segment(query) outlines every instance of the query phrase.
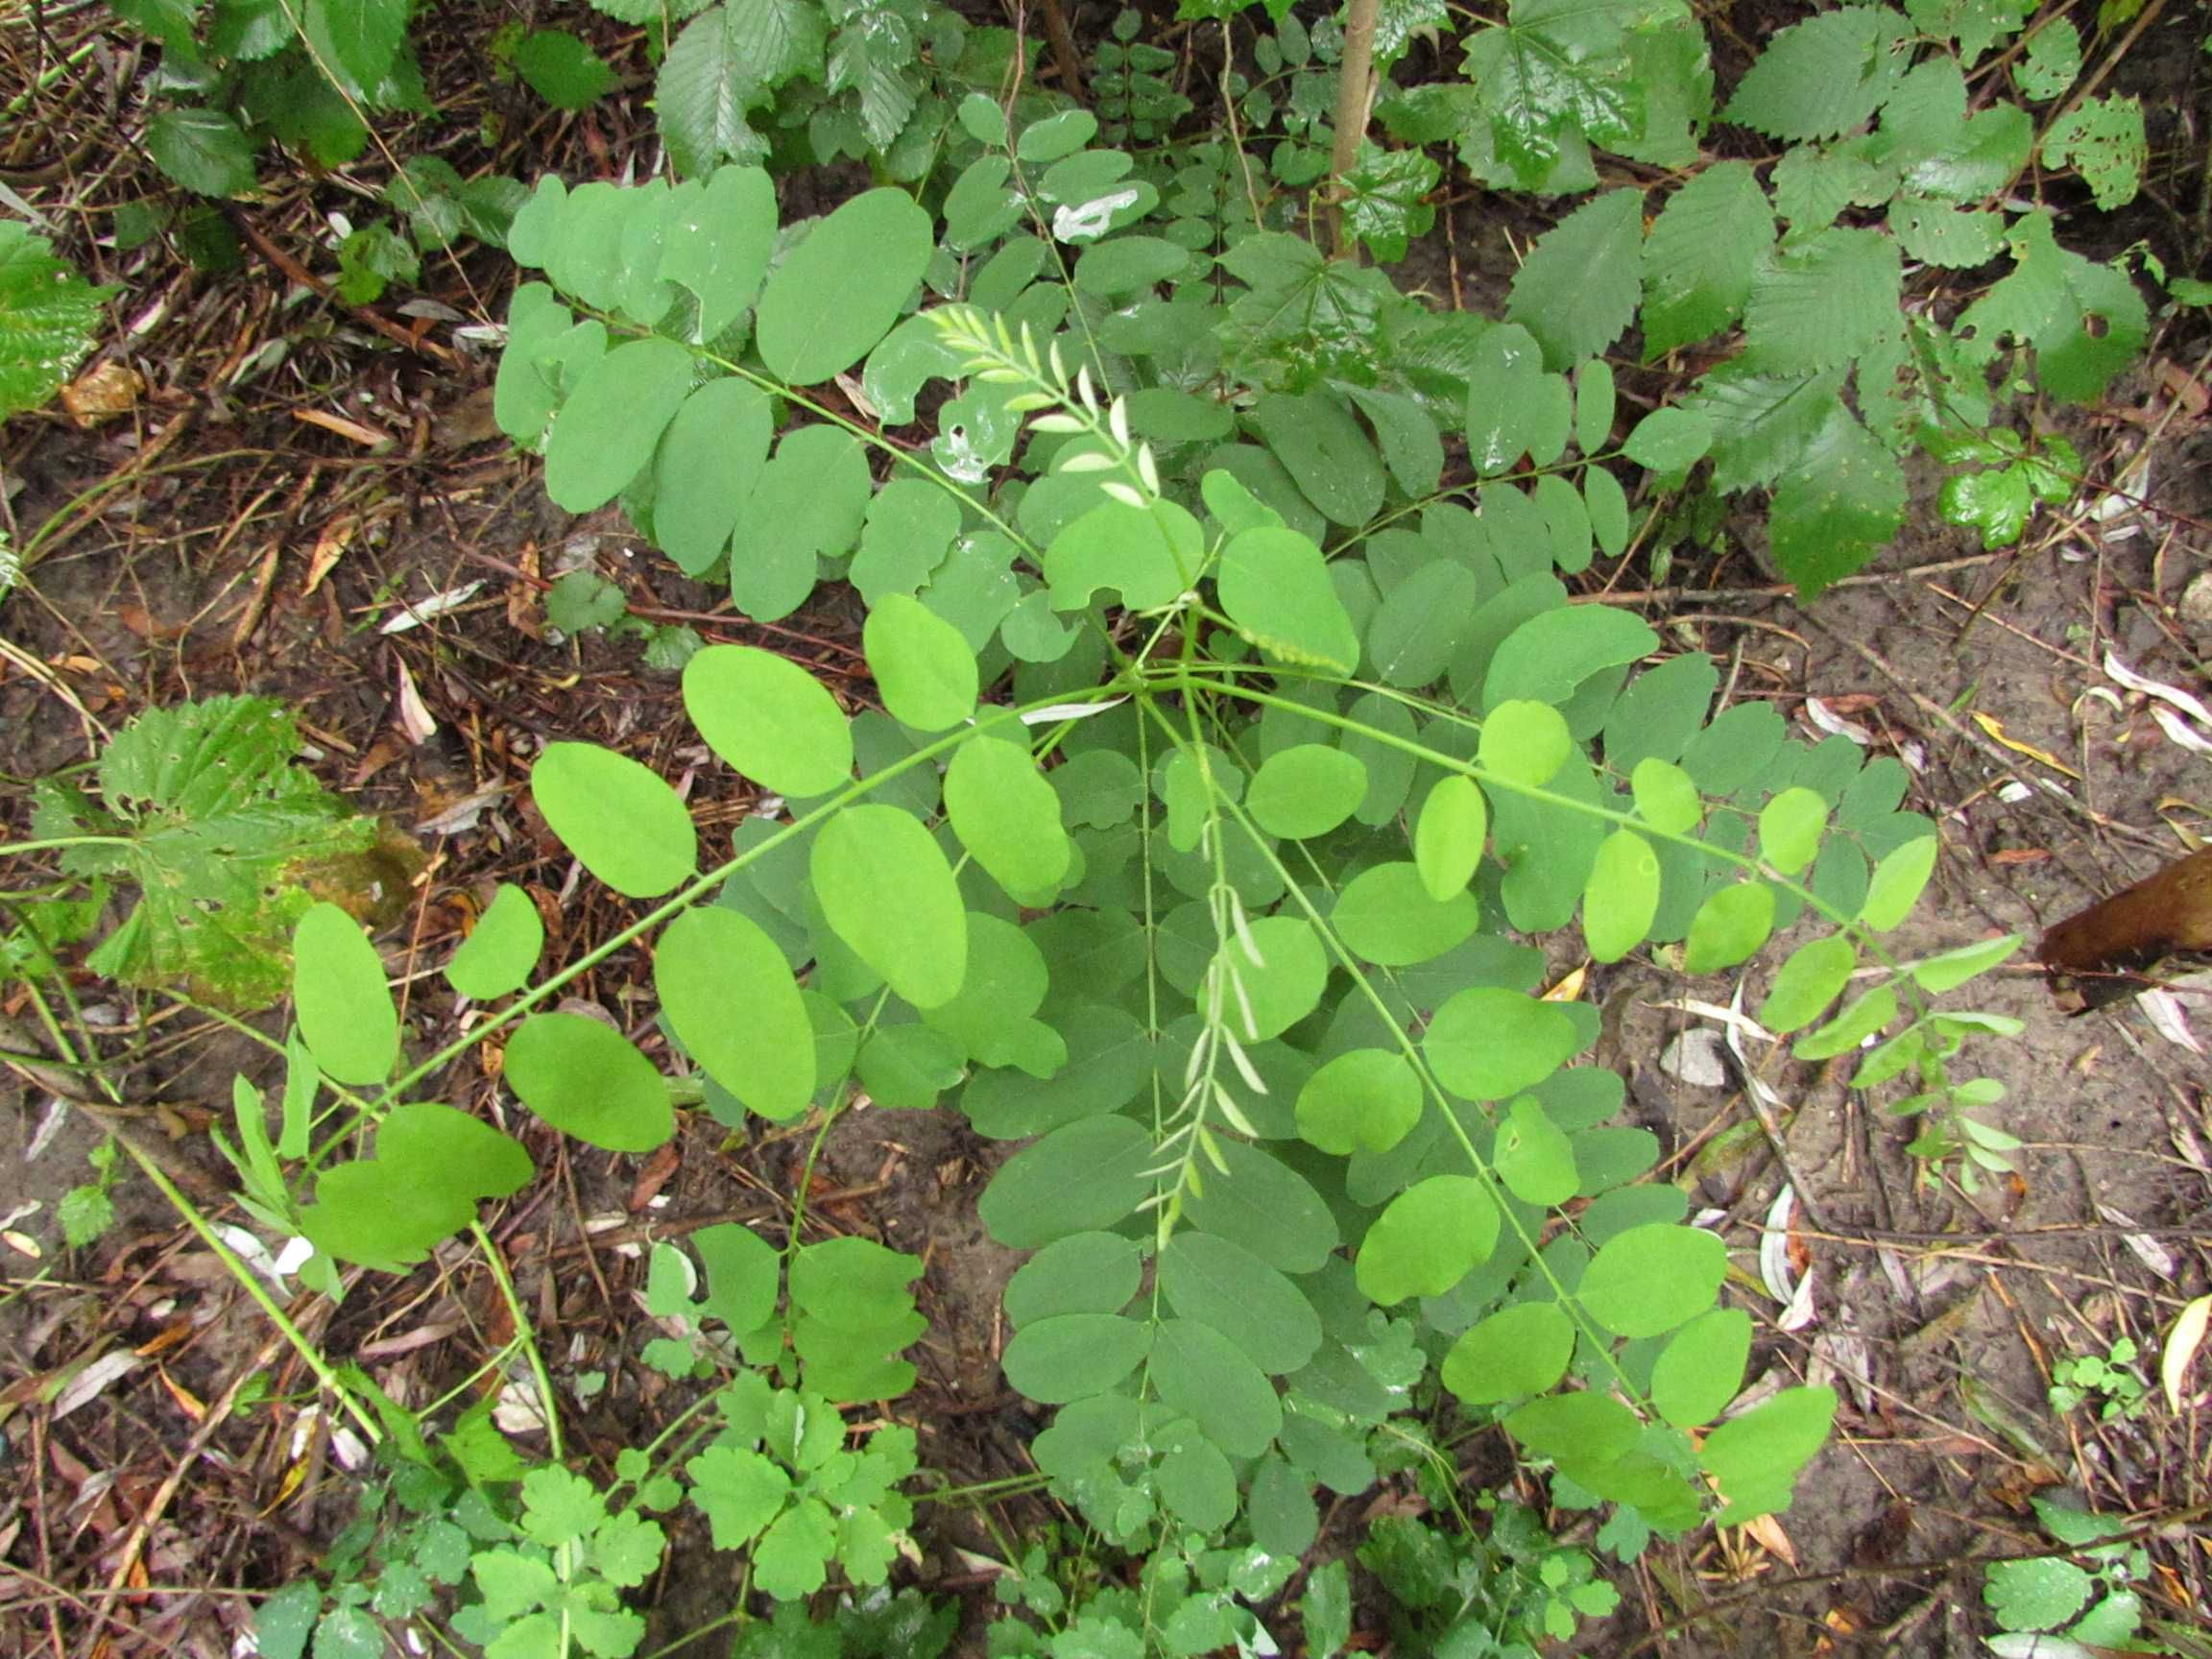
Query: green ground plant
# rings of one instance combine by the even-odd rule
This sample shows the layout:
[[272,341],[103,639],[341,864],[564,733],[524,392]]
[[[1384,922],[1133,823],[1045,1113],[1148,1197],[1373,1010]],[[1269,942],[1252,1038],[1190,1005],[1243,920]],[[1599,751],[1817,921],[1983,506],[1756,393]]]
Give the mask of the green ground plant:
[[[2002,962],[2011,937],[1904,961],[1889,942],[1936,868],[1936,825],[1901,808],[1908,774],[1839,737],[1810,746],[1629,613],[1576,601],[1563,581],[1739,492],[1770,488],[1774,559],[1811,595],[1895,533],[1911,451],[1990,469],[1954,505],[1993,538],[2066,481],[2055,443],[1978,439],[2020,387],[2094,397],[2140,344],[2147,311],[2127,271],[2063,250],[2049,207],[2013,204],[2034,122],[2003,97],[1968,113],[1965,73],[2027,21],[2023,9],[1844,7],[1783,31],[1720,107],[1688,8],[1518,6],[1466,37],[1464,80],[1382,88],[1376,143],[1329,186],[1351,241],[1388,263],[1425,229],[1439,145],[1488,185],[1553,196],[1596,188],[1595,151],[1669,170],[1665,188],[1598,193],[1534,240],[1500,317],[1440,308],[1312,239],[1333,132],[1335,25],[1222,8],[1232,127],[1138,152],[1184,116],[1132,31],[1117,29],[1100,117],[1042,95],[990,96],[1007,41],[929,8],[788,8],[781,58],[726,4],[602,8],[669,36],[657,88],[673,180],[535,183],[505,232],[519,266],[494,413],[571,513],[618,506],[670,559],[760,622],[791,616],[828,581],[857,591],[878,707],[852,712],[805,667],[741,644],[681,651],[683,705],[705,747],[761,794],[727,844],[708,845],[665,781],[606,747],[550,742],[529,781],[547,827],[630,919],[575,959],[549,963],[535,905],[504,887],[445,972],[482,1018],[431,1052],[402,1023],[371,937],[337,905],[285,902],[296,1029],[276,1117],[242,1087],[228,1147],[260,1228],[312,1245],[301,1282],[336,1293],[341,1267],[407,1271],[535,1177],[522,1139],[436,1098],[480,1048],[540,1124],[616,1155],[661,1147],[694,1105],[737,1132],[761,1119],[824,1137],[855,1110],[951,1110],[1010,1152],[978,1199],[984,1226],[1026,1260],[1006,1289],[1006,1380],[1051,1419],[1032,1447],[1042,1482],[1083,1525],[1078,1551],[1008,1551],[994,1654],[1193,1654],[1250,1641],[1320,1533],[1318,1498],[1410,1474],[1435,1513],[1379,1529],[1361,1556],[1415,1641],[1563,1639],[1611,1606],[1599,1557],[1783,1509],[1836,1409],[1826,1387],[1781,1387],[1743,1410],[1755,1291],[1621,1110],[1622,1079],[1587,1062],[1598,1013],[1548,985],[1537,938],[1575,927],[1599,965],[1641,951],[1690,977],[1735,972],[1794,929],[1755,1018],[1867,1090],[1903,1083],[1923,1156],[2005,1167],[1987,1081],[1957,1075],[1966,1039],[2018,1026],[1934,1001]],[[918,1261],[860,1240],[806,1241],[803,1212],[779,1238],[731,1226],[654,1249],[639,1358],[696,1398],[604,1483],[568,1468],[544,1357],[493,1251],[517,1335],[494,1362],[539,1401],[547,1455],[527,1460],[445,1406],[400,1413],[265,1304],[377,1456],[435,1472],[375,1512],[342,1570],[271,1609],[301,1642],[454,1598],[454,1630],[503,1658],[630,1652],[641,1626],[622,1599],[661,1559],[663,1515],[688,1503],[746,1563],[740,1652],[837,1647],[946,1638],[921,1599],[859,1600],[823,1624],[801,1602],[827,1584],[883,1585],[917,1502],[954,1503],[896,1424],[850,1431],[834,1407],[908,1391]],[[169,796],[103,770],[50,826],[87,880],[138,855]],[[1594,1548],[1563,1547],[1527,1508],[1458,1494],[1456,1449],[1494,1431],[1567,1509],[1604,1513]],[[558,1004],[563,988],[625,952],[647,953],[660,1020],[642,1041]],[[2132,189],[2129,110],[2111,99],[2045,144],[2110,206]],[[785,224],[763,168],[864,156],[881,181],[816,220]],[[1630,405],[1611,357],[1636,328],[1644,361],[1742,336],[1677,403]],[[1954,315],[1904,304],[1906,263],[2002,273]],[[1341,1561],[1299,1592],[1313,1650],[1343,1646],[1351,1602]],[[1788,147],[1770,168],[1703,159],[1695,139],[1721,119]],[[2024,98],[2055,97],[2069,58],[2048,24],[2010,69]],[[573,581],[557,626],[622,627],[618,594]],[[1434,18],[1412,8],[1376,44],[1391,77]],[[290,809],[293,749],[273,743],[255,775]]]
[[1994,1562],[1986,1570],[1984,1599],[2001,1634],[1989,1639],[1990,1649],[2006,1659],[2030,1659],[2035,1652],[2084,1653],[2100,1649],[2161,1653],[2175,1650],[2144,1637],[2144,1600],[2134,1586],[2149,1575],[2152,1563],[2142,1543],[2129,1541],[2123,1521],[2051,1499],[2031,1500],[2044,1530],[2070,1552]]
[[[1357,1494],[1407,1455],[1495,1425],[1568,1503],[1607,1508],[1612,1548],[1782,1508],[1835,1409],[1829,1389],[1790,1387],[1731,1418],[1750,1350],[1749,1313],[1719,1305],[1728,1250],[1650,1170],[1661,1150],[1648,1131],[1613,1124],[1622,1080],[1577,1060],[1598,1035],[1589,1004],[1539,997],[1545,959],[1511,936],[1580,925],[1599,962],[1653,947],[1697,976],[1743,964],[1782,926],[1810,924],[1756,1014],[1807,1058],[1839,1058],[1902,1020],[1883,1063],[1944,1078],[1957,1037],[1930,999],[2006,957],[2011,938],[1904,963],[1885,944],[1935,867],[1934,826],[1897,807],[1905,775],[1839,741],[1803,747],[1763,704],[1712,710],[1718,674],[1695,655],[1667,659],[1635,616],[1572,602],[1553,571],[1587,562],[1612,465],[1694,459],[1707,427],[1671,410],[1642,417],[1618,443],[1608,374],[1550,375],[1515,326],[1440,319],[1284,234],[1248,239],[1204,328],[1143,290],[1194,256],[1168,237],[1111,236],[1158,204],[1077,117],[1001,132],[973,104],[962,116],[1047,180],[964,226],[974,284],[904,193],[870,191],[816,224],[782,255],[767,177],[736,166],[677,187],[541,184],[516,221],[515,245],[554,279],[519,292],[497,402],[511,432],[546,445],[548,489],[578,511],[621,498],[687,568],[725,576],[756,614],[785,614],[831,574],[870,600],[863,644],[884,709],[852,716],[802,667],[750,646],[708,645],[684,667],[684,705],[709,749],[779,801],[709,851],[668,784],[613,750],[554,742],[531,777],[546,824],[637,919],[568,965],[548,967],[535,907],[504,891],[446,970],[488,1017],[442,1051],[411,1055],[373,947],[335,906],[301,917],[293,953],[301,1084],[255,1198],[327,1283],[340,1263],[404,1269],[533,1177],[515,1136],[428,1098],[451,1063],[493,1042],[506,1084],[542,1123],[614,1153],[663,1144],[687,1096],[727,1123],[808,1121],[819,1138],[845,1112],[953,1105],[981,1136],[1019,1145],[979,1199],[992,1235],[1030,1257],[1007,1288],[1007,1380],[1054,1417],[1033,1451],[1049,1488],[1138,1571],[994,1638],[1002,1652],[1112,1626],[1130,1651],[1200,1652],[1235,1639],[1318,1534],[1316,1489]],[[803,1244],[796,1225],[781,1244],[737,1228],[709,1243],[704,1302],[671,1251],[652,1263],[653,1362],[680,1377],[722,1367],[750,1398],[895,1399],[911,1382],[913,1261],[875,1246]],[[803,1595],[830,1564],[866,1583],[903,1519],[745,1433],[685,1467],[764,1593]],[[1520,1554],[1497,1527],[1453,1580],[1548,1632],[1601,1609],[1587,1559]],[[577,974],[649,941],[668,1061],[552,1000]],[[1386,319],[1400,338],[1472,337],[1468,373],[1425,366],[1338,393],[1316,371],[1357,335],[1346,314]],[[805,392],[853,369],[878,411],[950,381],[931,447],[893,445]],[[1492,464],[1480,518],[1442,496],[1437,410],[1475,423]],[[534,1602],[487,1595],[466,1628],[541,1631],[557,1584],[532,1570]],[[1306,370],[1306,384],[1226,402],[1198,391],[1229,362]],[[1059,276],[1054,243],[1010,234],[1030,209],[1091,237]],[[1534,446],[1549,469],[1526,494],[1508,474]],[[952,293],[905,318],[926,279]]]

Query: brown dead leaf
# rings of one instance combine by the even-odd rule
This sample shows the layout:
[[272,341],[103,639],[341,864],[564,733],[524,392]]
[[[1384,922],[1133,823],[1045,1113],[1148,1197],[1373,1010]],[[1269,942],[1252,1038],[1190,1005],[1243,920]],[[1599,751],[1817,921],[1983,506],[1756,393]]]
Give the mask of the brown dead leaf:
[[2039,864],[2048,861],[2052,855],[2050,850],[2041,848],[2014,848],[1995,851],[1988,855],[1988,862],[1996,866],[2023,866]]
[[359,516],[349,514],[337,517],[324,526],[311,552],[307,577],[301,590],[301,597],[311,596],[349,549],[360,526]]
[[123,601],[115,606],[115,615],[129,631],[143,640],[152,641],[172,640],[181,637],[186,630],[183,624],[167,625],[156,622],[143,606],[132,601]]
[[1776,1516],[1769,1514],[1759,1516],[1744,1524],[1743,1530],[1770,1553],[1793,1568],[1798,1565],[1792,1543]]
[[539,586],[540,559],[538,547],[534,541],[525,543],[517,556],[517,565],[521,579],[511,584],[508,589],[506,610],[508,624],[518,633],[535,641],[543,640],[544,630]]
[[146,380],[127,363],[108,359],[60,390],[60,400],[76,426],[88,430],[132,411],[146,392]]
[[379,452],[393,448],[397,442],[390,434],[349,418],[316,409],[297,409],[292,412],[296,420],[333,433],[373,451]]
[[672,1142],[663,1144],[647,1161],[640,1170],[629,1194],[628,1209],[634,1213],[646,1209],[680,1166],[681,1154],[677,1144]]

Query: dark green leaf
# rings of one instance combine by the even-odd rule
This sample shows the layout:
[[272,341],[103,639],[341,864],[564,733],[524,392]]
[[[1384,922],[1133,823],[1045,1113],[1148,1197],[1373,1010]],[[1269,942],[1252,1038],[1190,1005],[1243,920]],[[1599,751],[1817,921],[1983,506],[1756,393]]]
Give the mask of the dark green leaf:
[[1547,365],[1556,371],[1602,352],[1616,341],[1633,320],[1639,299],[1642,246],[1642,201],[1637,190],[1612,190],[1582,204],[1538,239],[1514,278],[1507,316],[1524,326],[1543,345]]
[[772,373],[790,384],[804,386],[823,382],[858,362],[889,331],[919,281],[935,245],[930,217],[902,191],[878,188],[852,199],[813,228],[770,279],[755,312],[757,347]]

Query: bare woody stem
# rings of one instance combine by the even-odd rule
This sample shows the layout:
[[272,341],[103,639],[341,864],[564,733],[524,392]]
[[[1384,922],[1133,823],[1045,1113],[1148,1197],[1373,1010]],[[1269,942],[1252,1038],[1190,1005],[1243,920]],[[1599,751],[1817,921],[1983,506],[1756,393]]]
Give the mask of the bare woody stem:
[[1373,46],[1381,0],[1348,0],[1343,46],[1334,121],[1334,141],[1328,192],[1328,219],[1333,252],[1341,256],[1348,248],[1341,204],[1343,180],[1356,166],[1368,123],[1373,92]]

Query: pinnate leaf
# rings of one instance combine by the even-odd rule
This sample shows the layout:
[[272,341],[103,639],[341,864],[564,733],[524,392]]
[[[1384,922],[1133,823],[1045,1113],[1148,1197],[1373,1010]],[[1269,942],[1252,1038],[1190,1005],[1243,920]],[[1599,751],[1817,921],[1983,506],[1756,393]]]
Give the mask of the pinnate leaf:
[[650,1061],[619,1032],[595,1018],[566,1012],[533,1014],[511,1036],[504,1054],[504,1076],[522,1102],[548,1123],[593,1145],[619,1152],[646,1152],[664,1143],[674,1133],[674,1116],[667,1087]]
[[925,732],[941,732],[968,719],[974,711],[978,688],[978,663],[959,631],[904,593],[889,592],[875,599],[864,628],[864,650],[888,711],[903,724]]
[[955,752],[944,781],[945,807],[957,835],[985,870],[1017,901],[1042,904],[1057,890],[1072,859],[1072,845],[1063,825],[1060,797],[1037,768],[1027,746],[987,734],[973,735]]
[[825,381],[860,361],[888,332],[919,282],[935,246],[931,218],[903,190],[870,190],[845,203],[810,230],[769,280],[756,310],[757,344],[771,372],[794,386]]
[[959,992],[967,972],[968,933],[965,906],[944,853],[918,818],[895,806],[861,805],[843,808],[823,827],[812,848],[810,867],[814,891],[826,919],[838,937],[915,1008],[928,1010],[950,1002]]
[[1422,1117],[1422,1091],[1418,1075],[1403,1054],[1380,1048],[1359,1048],[1337,1055],[1317,1070],[1300,1090],[1294,1108],[1300,1136],[1310,1144],[1334,1155],[1346,1156],[1358,1151],[1384,1152],[1399,1143]]
[[1765,943],[1773,928],[1774,889],[1760,881],[1726,884],[1707,897],[1693,919],[1685,946],[1684,971],[1693,974],[1711,973],[1748,960]]
[[570,513],[587,513],[605,505],[627,488],[651,462],[662,435],[691,393],[695,368],[690,353],[675,341],[650,336],[617,346],[590,365],[557,416],[546,450],[545,491],[556,504]]
[[527,983],[541,951],[544,936],[543,921],[528,893],[510,884],[500,882],[492,901],[445,968],[445,977],[459,995],[481,1001],[506,995]]
[[759,926],[730,907],[698,906],[678,917],[661,934],[654,958],[655,984],[671,1029],[709,1076],[752,1110],[771,1119],[789,1119],[805,1110],[817,1083],[813,1026],[782,952]]
[[1284,661],[1319,667],[1348,675],[1359,659],[1359,638],[1330,578],[1318,547],[1307,538],[1289,529],[1261,528],[1233,537],[1223,551],[1215,581],[1222,610],[1258,647]]
[[1685,1430],[1702,1426],[1720,1414],[1741,1387],[1753,1332],[1749,1314],[1741,1309],[1714,1309],[1691,1320],[1671,1338],[1654,1364],[1651,1382],[1652,1405],[1669,1423]]
[[1583,896],[1583,924],[1586,943],[1593,958],[1600,963],[1618,961],[1647,937],[1657,912],[1661,889],[1660,862],[1647,841],[1634,830],[1623,829],[1613,831],[1599,849]]
[[1493,1405],[1548,1391],[1563,1378],[1575,1346],[1575,1330],[1572,1321],[1553,1302],[1527,1302],[1502,1310],[1461,1334],[1447,1355],[1440,1369],[1443,1384],[1468,1406]]
[[695,652],[683,672],[683,692],[686,712],[710,748],[740,774],[776,792],[802,798],[825,794],[850,780],[854,757],[850,724],[832,695],[810,674],[794,662],[755,647],[718,644]]
[[1574,1022],[1563,1008],[1499,986],[1474,986],[1457,992],[1436,1011],[1423,1039],[1423,1051],[1444,1088],[1472,1100],[1504,1099],[1539,1083],[1572,1056],[1580,1044]]
[[301,1035],[321,1070],[337,1082],[360,1086],[380,1084],[388,1078],[399,1055],[399,1024],[381,958],[352,917],[337,905],[322,902],[306,911],[294,930],[294,1005]]
[[1428,896],[1440,902],[1463,890],[1473,877],[1484,850],[1488,832],[1487,804],[1479,787],[1463,775],[1452,774],[1438,781],[1426,799],[1417,819],[1413,841],[1415,862]]
[[1372,1301],[1386,1307],[1414,1296],[1440,1296],[1491,1255],[1501,1225],[1498,1210],[1480,1181],[1469,1176],[1440,1175],[1424,1179],[1398,1195],[1370,1225],[1355,1262],[1358,1286]]
[[1787,1034],[1813,1022],[1842,991],[1857,964],[1857,951],[1848,935],[1837,934],[1811,941],[1798,948],[1784,963],[1757,1014],[1759,1022],[1777,1034]]
[[1591,1316],[1615,1334],[1631,1338],[1658,1335],[1671,1330],[1712,1307],[1727,1266],[1727,1250],[1716,1234],[1686,1226],[1653,1224],[1627,1229],[1604,1244],[1591,1261],[1575,1293]]
[[1365,798],[1369,782],[1367,769],[1357,757],[1324,744],[1302,744],[1277,752],[1262,762],[1247,790],[1245,807],[1265,831],[1289,839],[1309,839],[1328,833],[1348,819]]
[[628,898],[653,898],[669,891],[696,872],[697,835],[684,803],[660,777],[631,758],[596,745],[558,741],[547,746],[530,774],[533,796],[548,826],[593,876]]

